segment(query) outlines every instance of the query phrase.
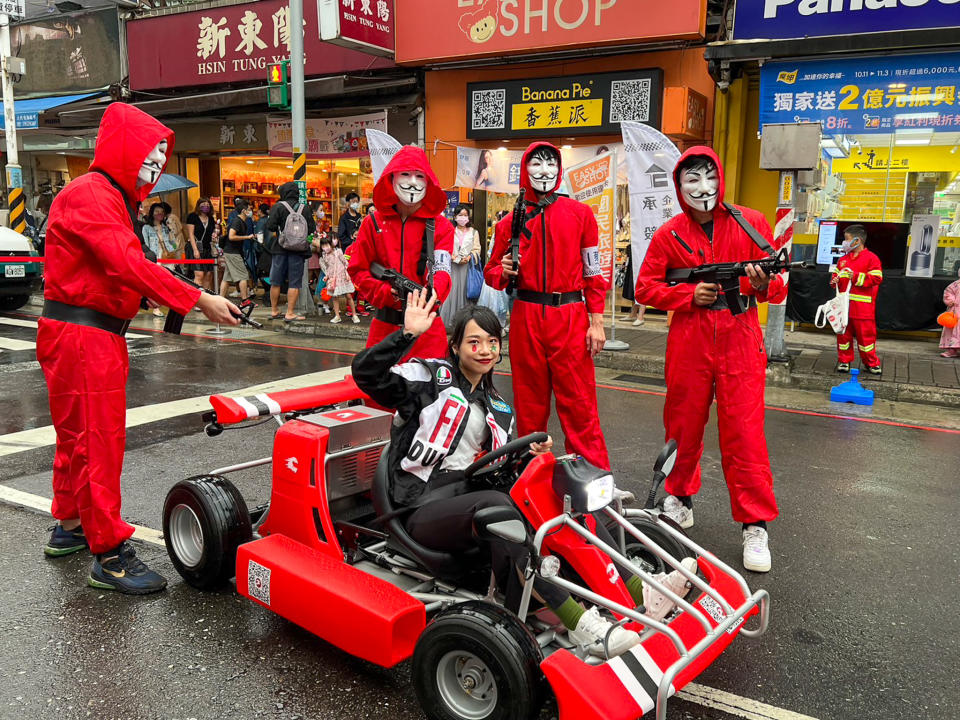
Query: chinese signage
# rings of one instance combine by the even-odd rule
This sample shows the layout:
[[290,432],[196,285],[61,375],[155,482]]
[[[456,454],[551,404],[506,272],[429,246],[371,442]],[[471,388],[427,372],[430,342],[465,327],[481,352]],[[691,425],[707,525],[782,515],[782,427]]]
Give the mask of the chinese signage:
[[0,0],[0,14],[5,14],[14,20],[19,19],[25,16],[25,0]]
[[[855,147],[850,150],[849,158],[838,157],[831,160],[831,170],[833,174],[842,173],[863,173],[876,172],[885,173],[889,170],[896,172],[943,172],[945,165],[945,154],[943,146],[895,146],[891,152],[888,148]],[[949,146],[946,155],[952,158],[949,154]]]
[[659,127],[662,104],[662,71],[657,69],[579,76],[572,76],[491,83],[468,83],[467,88],[467,138],[540,137],[616,133],[622,121],[638,122]]
[[851,35],[874,32],[951,27],[960,26],[960,9],[954,0],[737,0],[733,33],[734,39],[786,39],[838,35]]
[[321,40],[378,55],[393,57],[394,51],[394,19],[393,0],[317,0],[318,20]]
[[[130,87],[134,90],[187,87],[246,81],[264,81],[269,65],[288,58],[290,44],[288,4],[282,0],[262,0],[246,4],[216,7],[197,11],[131,21],[127,23]],[[384,58],[372,58],[367,54],[321,42],[315,13],[305,13],[304,40],[306,76],[334,74],[392,66],[392,62]]]
[[120,58],[116,49],[119,44],[119,22],[116,8],[75,15],[33,20],[11,27],[11,45],[25,61],[27,70],[15,87],[17,98],[30,95],[74,93],[104,88],[121,80]]
[[669,3],[653,0],[396,0],[396,57],[398,63],[422,63],[427,61],[458,60],[470,57],[593,47],[600,45],[627,45],[666,39],[700,39],[704,35],[706,0],[675,0]]
[[803,62],[769,62],[761,67],[761,94],[760,125],[775,123],[821,122],[825,134],[847,134],[888,133],[897,129],[922,128],[957,132],[960,128],[960,53],[946,54],[864,58]]
[[[371,129],[386,132],[386,110],[366,115],[324,119],[307,119],[305,130],[307,144],[306,153],[310,159],[364,156],[368,154],[366,130]],[[289,156],[292,152],[292,132],[290,120],[279,120],[267,122],[267,138],[270,156]]]
[[615,160],[612,153],[607,152],[570,168],[566,171],[566,182],[573,198],[591,208],[596,218],[598,229],[598,245],[599,261],[602,277],[612,282],[614,251]]
[[666,134],[686,139],[703,139],[706,134],[706,120],[708,104],[707,97],[685,86],[665,88],[664,97],[664,106],[662,131]]
[[175,134],[175,144],[178,152],[192,152],[220,150],[264,151],[267,147],[267,131],[265,122],[245,121],[234,122],[229,120],[222,123],[195,123],[171,124]]

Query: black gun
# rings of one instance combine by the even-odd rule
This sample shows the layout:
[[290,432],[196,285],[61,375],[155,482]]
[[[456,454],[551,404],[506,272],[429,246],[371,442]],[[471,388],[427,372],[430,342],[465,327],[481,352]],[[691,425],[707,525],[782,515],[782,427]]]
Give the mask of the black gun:
[[[370,268],[370,273],[375,278],[386,282],[396,291],[404,305],[408,294],[413,292],[427,290],[428,294],[433,288],[423,286],[408,278],[396,270],[386,267],[376,262],[372,262]],[[439,308],[440,304],[438,301],[435,308]]]
[[[524,198],[524,192],[522,191],[515,205],[512,216],[511,233],[511,255],[514,272],[519,272],[520,265],[519,256],[520,236],[524,229],[526,217],[526,202]],[[518,275],[514,275],[509,278],[508,284],[506,290],[508,293],[513,292],[516,288],[518,279]]]
[[805,262],[790,262],[785,247],[776,254],[760,260],[740,262],[707,264],[691,267],[672,269],[667,271],[665,281],[672,285],[683,283],[715,283],[720,285],[728,307],[733,315],[742,314],[745,310],[740,290],[739,278],[746,276],[746,266],[751,265],[759,266],[769,277],[785,270],[804,269],[812,266]]
[[[181,333],[183,324],[185,317],[170,308],[165,320],[163,332],[178,335]],[[238,307],[240,314],[234,316],[239,318],[241,324],[248,325],[256,329],[262,329],[263,325],[250,317],[254,306],[252,302],[245,307]],[[182,281],[189,285],[209,294],[213,295],[217,294],[197,284],[182,274],[176,271],[171,268],[167,267],[168,271]]]

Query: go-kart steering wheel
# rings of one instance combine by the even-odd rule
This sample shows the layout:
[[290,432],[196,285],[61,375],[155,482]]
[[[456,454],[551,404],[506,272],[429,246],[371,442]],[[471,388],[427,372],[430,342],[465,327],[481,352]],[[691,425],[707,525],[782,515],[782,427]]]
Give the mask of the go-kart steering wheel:
[[[531,456],[530,443],[544,443],[549,437],[548,433],[537,432],[513,440],[479,458],[464,470],[464,477],[468,479],[472,478],[485,480],[494,485],[500,484],[498,480],[508,477],[511,481],[516,478],[519,468]],[[498,463],[503,457],[508,459]]]

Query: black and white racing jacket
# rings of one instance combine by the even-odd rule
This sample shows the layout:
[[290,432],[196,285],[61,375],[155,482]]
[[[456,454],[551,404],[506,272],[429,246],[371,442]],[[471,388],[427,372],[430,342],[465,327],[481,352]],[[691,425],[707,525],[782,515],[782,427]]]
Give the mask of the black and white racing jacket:
[[443,460],[455,451],[465,429],[474,402],[486,409],[486,424],[490,431],[484,449],[488,451],[498,448],[508,441],[514,425],[513,408],[492,388],[485,389],[482,383],[474,392],[455,364],[445,359],[415,359],[400,363],[415,339],[398,330],[356,356],[352,364],[353,377],[359,387],[379,404],[396,410],[391,433],[390,463],[393,501],[399,505],[409,505],[418,499],[438,475]]

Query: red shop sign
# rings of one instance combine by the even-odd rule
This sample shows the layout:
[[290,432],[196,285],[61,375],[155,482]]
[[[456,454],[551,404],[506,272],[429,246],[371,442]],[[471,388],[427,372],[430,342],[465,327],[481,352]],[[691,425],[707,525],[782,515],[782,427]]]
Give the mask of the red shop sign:
[[317,0],[317,9],[319,20],[321,39],[328,42],[374,54],[393,58],[394,51],[394,0]]
[[[223,6],[197,11],[130,21],[127,25],[127,42],[131,90],[142,90],[213,85],[235,82],[266,81],[268,65],[289,57],[289,4],[283,0],[261,0],[241,5]],[[305,75],[309,77],[393,66],[392,61],[320,41],[317,13],[304,10]]]

